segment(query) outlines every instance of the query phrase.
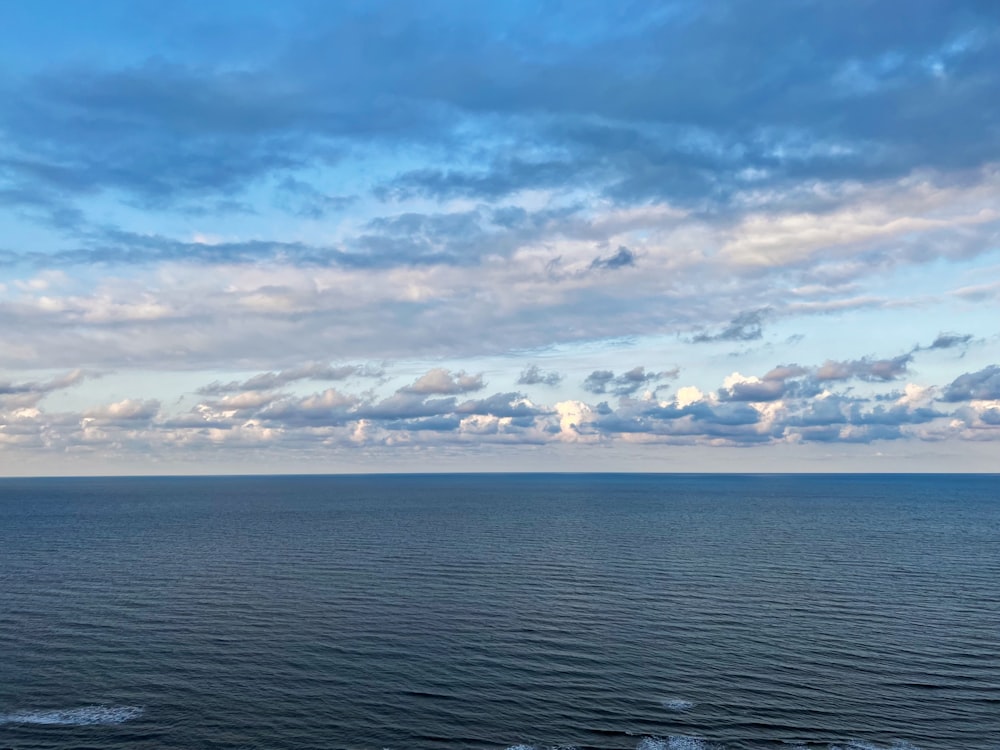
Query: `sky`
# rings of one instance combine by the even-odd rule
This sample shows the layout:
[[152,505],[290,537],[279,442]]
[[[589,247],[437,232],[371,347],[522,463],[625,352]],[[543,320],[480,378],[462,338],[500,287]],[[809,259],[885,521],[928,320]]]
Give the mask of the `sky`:
[[355,2],[0,2],[0,475],[404,472],[409,471],[941,471],[998,471],[1000,457],[1000,3],[981,1],[861,2]]

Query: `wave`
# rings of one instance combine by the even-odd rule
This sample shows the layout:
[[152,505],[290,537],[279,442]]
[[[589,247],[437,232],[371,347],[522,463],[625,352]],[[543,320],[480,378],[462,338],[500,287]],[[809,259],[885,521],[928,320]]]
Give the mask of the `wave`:
[[143,712],[144,708],[133,706],[111,706],[96,705],[69,709],[23,711],[5,714],[0,714],[0,725],[7,724],[64,725],[71,726],[98,725],[109,725],[120,724],[138,718]]

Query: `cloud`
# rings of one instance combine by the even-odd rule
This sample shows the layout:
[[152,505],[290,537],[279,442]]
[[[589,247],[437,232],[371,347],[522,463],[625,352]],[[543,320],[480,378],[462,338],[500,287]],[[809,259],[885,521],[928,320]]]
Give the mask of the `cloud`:
[[787,386],[783,379],[771,378],[773,379],[745,378],[739,376],[734,379],[730,378],[723,388],[719,390],[719,398],[724,401],[765,402],[778,400],[786,394]]
[[275,401],[265,401],[266,407],[255,413],[253,412],[245,416],[255,416],[272,426],[289,427],[320,424],[329,425],[342,425],[353,419],[357,418],[354,413],[361,401],[359,397],[341,392],[330,387],[320,393],[301,398],[287,398]]
[[455,407],[455,414],[467,414],[488,415],[503,418],[530,418],[550,411],[535,406],[520,393],[509,392],[507,393],[499,393],[484,399],[466,401]]
[[941,399],[946,402],[953,402],[973,400],[991,400],[1000,399],[1000,365],[990,365],[976,372],[963,374],[957,378],[944,389]]
[[96,420],[101,422],[116,423],[130,423],[134,421],[147,421],[153,419],[158,413],[160,409],[160,402],[154,399],[145,400],[131,399],[126,399],[121,401],[91,409],[83,413],[84,419]]
[[262,373],[243,381],[232,381],[224,383],[216,381],[197,389],[200,395],[218,395],[235,392],[269,390],[279,388],[299,380],[326,381],[339,381],[354,377],[379,378],[384,374],[381,369],[370,365],[346,365],[334,366],[323,363],[311,363],[296,368]]
[[786,365],[779,365],[769,371],[763,376],[763,380],[768,381],[784,381],[788,379],[802,376],[810,373],[809,369],[796,364],[790,364]]
[[584,381],[583,388],[589,392],[597,394],[611,393],[618,396],[631,396],[643,387],[650,386],[662,380],[676,377],[678,373],[677,369],[659,372],[646,372],[645,366],[638,366],[617,376],[611,370],[594,370]]
[[980,415],[980,419],[985,423],[992,426],[1000,426],[1000,408],[996,407],[991,407],[993,408],[985,409]]
[[735,318],[721,332],[714,334],[697,334],[690,340],[694,343],[701,343],[723,341],[749,341],[762,339],[762,327],[763,321],[771,311],[770,307],[741,313]]
[[635,265],[635,254],[626,247],[620,246],[614,255],[606,257],[598,257],[593,260],[590,265],[590,269],[605,269],[612,270]]
[[563,380],[563,376],[559,373],[555,371],[543,371],[536,365],[528,365],[521,373],[517,381],[518,385],[541,385],[556,386]]
[[[244,391],[201,402],[185,414],[169,414],[156,399],[126,399],[81,412],[49,414],[35,407],[8,409],[0,421],[0,443],[13,450],[62,449],[100,454],[103,450],[124,453],[239,450],[266,445],[272,456],[289,456],[325,450],[390,450],[404,445],[425,447],[464,446],[463,451],[495,445],[542,447],[559,443],[622,445],[637,443],[714,446],[756,446],[800,443],[862,445],[880,441],[939,440],[949,436],[978,441],[1000,439],[996,402],[982,401],[963,406],[953,414],[933,406],[933,387],[908,383],[905,390],[868,396],[824,391],[820,394],[796,384],[811,382],[811,369],[785,365],[760,378],[733,373],[718,391],[705,393],[693,386],[681,387],[671,400],[622,398],[617,407],[573,401],[539,405],[518,392],[502,392],[461,401],[455,396],[413,392],[403,388],[384,398],[329,388],[303,397],[269,391]],[[597,377],[605,388],[629,388],[651,376],[639,367],[620,376]],[[971,374],[979,385],[995,374],[991,369]],[[463,374],[445,371],[451,383],[459,383]]]
[[[886,5],[717,3],[639,4],[623,15],[609,4],[579,9],[557,4],[485,13],[477,4],[447,3],[433,12],[393,0],[237,13],[215,4],[196,17],[177,9],[114,27],[74,6],[65,8],[63,28],[87,28],[100,60],[71,34],[54,36],[43,15],[13,14],[0,34],[31,40],[36,54],[11,58],[0,81],[0,214],[3,221],[0,293],[1,439],[56,454],[136,439],[148,456],[151,446],[317,451],[398,446],[651,442],[706,445],[893,440],[994,439],[993,370],[936,375],[936,383],[911,383],[916,353],[940,348],[983,357],[972,370],[990,363],[996,339],[962,334],[965,300],[996,296],[988,267],[1000,225],[1000,130],[998,9],[982,2],[920,3],[903,15]],[[482,375],[435,368],[391,394],[380,367],[336,362],[464,362],[523,362],[530,351],[577,361],[582,349],[607,355],[624,341],[642,362],[666,354],[699,376],[668,399],[656,396],[670,372],[595,370],[583,383],[601,402],[534,403],[518,392],[488,394]],[[63,398],[43,398],[62,386],[44,374],[79,367],[118,371],[124,382],[148,380],[150,389],[122,402],[118,387],[90,383]],[[904,311],[925,331],[943,331],[928,345],[886,359],[848,348],[853,329],[886,352],[903,352],[889,318]],[[541,397],[567,367],[559,363],[494,374]],[[762,342],[772,325],[779,334],[741,353],[743,376],[706,348],[688,343]],[[195,409],[179,414],[193,397],[177,370],[206,373]],[[809,328],[819,315],[845,323],[826,343]],[[53,414],[38,405],[73,403],[112,405]],[[204,19],[228,32],[205,43]],[[43,284],[38,269],[73,269]],[[811,332],[802,343],[785,338],[790,330]]]
[[55,391],[71,387],[83,381],[89,375],[82,370],[78,369],[46,381],[30,381],[17,383],[9,381],[0,381],[0,396],[30,394],[42,395]]
[[963,346],[972,341],[973,337],[971,334],[961,334],[950,332],[944,332],[939,334],[931,344],[926,349],[949,349]]
[[400,389],[400,393],[427,395],[433,394],[442,395],[462,394],[482,389],[485,385],[482,378],[482,374],[468,375],[463,371],[452,373],[443,368],[434,368],[423,375],[410,385]]
[[[7,157],[20,179],[74,193],[114,188],[150,203],[197,199],[208,193],[231,193],[274,177],[279,190],[303,165],[340,162],[354,146],[418,144],[426,148],[461,148],[461,128],[478,125],[476,149],[487,152],[480,168],[419,166],[388,179],[387,193],[414,190],[438,197],[495,198],[521,190],[587,183],[621,199],[728,197],[742,179],[778,186],[791,179],[891,178],[917,166],[967,168],[997,154],[997,136],[990,127],[998,41],[981,30],[993,27],[995,11],[981,4],[959,2],[922,8],[904,20],[867,7],[865,25],[882,29],[874,36],[856,30],[856,8],[750,9],[736,2],[719,8],[689,6],[673,14],[638,8],[627,21],[595,10],[592,27],[566,35],[566,12],[552,6],[532,15],[530,24],[516,11],[501,18],[456,5],[429,16],[397,2],[359,10],[347,6],[313,10],[302,30],[285,29],[268,40],[269,54],[226,60],[222,48],[201,60],[171,61],[168,50],[153,51],[148,61],[110,67],[83,63],[50,68],[7,87],[4,128],[19,158]],[[806,53],[795,45],[802,31],[823,26],[831,33]],[[235,35],[252,23],[242,16],[219,21]],[[529,158],[509,158],[511,141],[531,147]],[[195,36],[180,17],[173,20],[178,39]]]
[[828,381],[847,380],[853,378],[874,382],[895,380],[906,374],[908,365],[912,360],[912,352],[889,359],[874,360],[869,358],[849,361],[838,361],[828,360],[816,370],[813,376],[819,381]]
[[329,215],[343,210],[357,201],[357,196],[334,196],[325,194],[309,183],[290,176],[280,180],[276,190],[276,202],[278,206],[297,216],[310,219],[323,219]]
[[78,369],[44,381],[26,381],[22,382],[0,381],[0,407],[13,408],[33,407],[38,404],[40,400],[50,393],[75,386],[94,374]]

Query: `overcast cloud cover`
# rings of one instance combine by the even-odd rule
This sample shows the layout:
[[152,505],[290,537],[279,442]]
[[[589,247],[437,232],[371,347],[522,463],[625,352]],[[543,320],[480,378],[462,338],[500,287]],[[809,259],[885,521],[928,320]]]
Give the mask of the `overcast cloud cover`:
[[464,2],[0,2],[0,474],[521,470],[995,471],[1000,453],[1000,3],[956,0],[907,4],[855,2],[468,3]]

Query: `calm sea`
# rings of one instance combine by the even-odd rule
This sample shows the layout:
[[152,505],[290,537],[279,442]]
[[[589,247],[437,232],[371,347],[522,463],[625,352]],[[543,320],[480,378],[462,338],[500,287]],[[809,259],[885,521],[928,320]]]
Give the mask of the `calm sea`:
[[0,480],[0,748],[96,748],[445,750],[532,747],[698,750],[707,748],[909,748],[948,750],[1000,748],[1000,476],[805,476],[455,475],[437,476]]

